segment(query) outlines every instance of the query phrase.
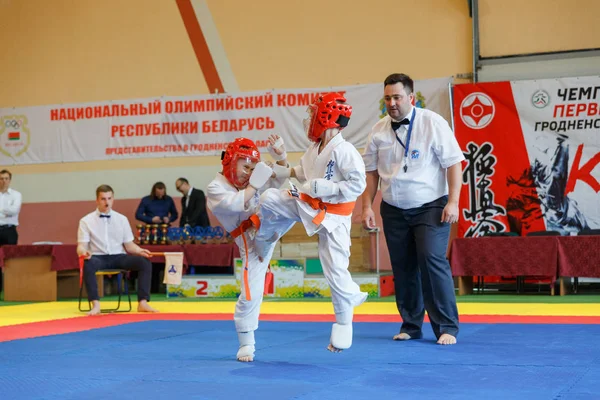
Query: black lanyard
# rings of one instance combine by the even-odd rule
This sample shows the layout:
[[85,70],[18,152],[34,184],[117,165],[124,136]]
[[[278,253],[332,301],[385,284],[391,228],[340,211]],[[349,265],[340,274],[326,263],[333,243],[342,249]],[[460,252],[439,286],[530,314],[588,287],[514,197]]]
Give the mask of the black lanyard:
[[415,118],[416,107],[413,107],[412,115],[410,120],[407,134],[406,145],[402,142],[396,133],[395,134],[396,138],[403,148],[405,149],[404,154],[404,172],[407,172],[408,155],[411,136],[413,125]]

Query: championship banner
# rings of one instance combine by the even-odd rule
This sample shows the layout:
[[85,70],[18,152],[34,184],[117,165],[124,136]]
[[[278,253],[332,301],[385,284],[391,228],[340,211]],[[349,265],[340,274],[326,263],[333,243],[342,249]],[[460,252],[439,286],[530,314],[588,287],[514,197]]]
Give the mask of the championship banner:
[[463,172],[458,231],[458,237],[479,237],[490,233],[513,232],[523,236],[532,231],[557,231],[564,235],[573,234],[582,230],[600,228],[600,77],[571,78],[455,85],[453,92],[453,107],[456,136],[466,158]]
[[[386,115],[382,83],[318,89],[276,90],[234,94],[151,98],[122,101],[0,109],[0,161],[3,165],[143,158],[219,155],[227,143],[240,136],[251,138],[262,148],[266,147],[269,134],[277,134],[283,137],[289,152],[304,152],[310,143],[304,133],[302,121],[307,115],[306,108],[319,94],[334,91],[343,92],[354,110],[349,125],[344,131],[344,137],[358,148],[364,147],[369,130],[378,120]],[[450,120],[449,89],[450,78],[415,81],[416,106],[432,109]]]

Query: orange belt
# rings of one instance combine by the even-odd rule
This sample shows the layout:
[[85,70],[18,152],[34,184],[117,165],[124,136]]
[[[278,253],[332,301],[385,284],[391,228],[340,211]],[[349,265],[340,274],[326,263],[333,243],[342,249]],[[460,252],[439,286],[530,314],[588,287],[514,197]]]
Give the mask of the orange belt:
[[246,231],[252,227],[256,227],[256,229],[260,229],[260,221],[259,217],[255,214],[252,214],[248,219],[244,221],[235,229],[230,233],[233,238],[236,238]]
[[336,204],[323,202],[318,198],[314,198],[308,195],[303,193],[299,193],[300,199],[308,204],[312,208],[316,210],[320,210],[320,212],[313,218],[312,222],[316,225],[320,225],[323,221],[325,217],[326,213],[329,213],[338,215],[347,216],[351,215],[353,211],[355,206],[355,202],[351,202],[341,203]]
[[233,238],[236,238],[241,235],[243,239],[245,254],[245,265],[243,273],[244,286],[247,300],[251,302],[251,295],[248,278],[248,268],[249,262],[248,249],[246,237],[242,234],[252,227],[259,229],[260,227],[260,219],[256,214],[252,214],[248,219],[244,221],[235,229],[230,233]]

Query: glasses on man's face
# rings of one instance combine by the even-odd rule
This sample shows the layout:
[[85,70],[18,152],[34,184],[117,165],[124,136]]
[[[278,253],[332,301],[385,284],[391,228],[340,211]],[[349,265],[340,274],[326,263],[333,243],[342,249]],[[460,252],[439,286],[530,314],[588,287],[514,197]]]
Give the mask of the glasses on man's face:
[[176,190],[181,192],[181,188],[183,184],[178,184],[180,185],[176,185]]

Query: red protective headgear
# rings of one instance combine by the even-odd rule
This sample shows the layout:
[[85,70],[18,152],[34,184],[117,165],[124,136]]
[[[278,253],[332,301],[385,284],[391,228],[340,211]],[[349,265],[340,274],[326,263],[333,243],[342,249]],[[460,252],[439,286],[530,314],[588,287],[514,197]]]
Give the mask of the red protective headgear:
[[339,93],[329,93],[319,97],[314,103],[309,106],[309,110],[311,114],[307,134],[310,141],[317,142],[327,129],[336,128],[342,129],[347,126],[350,117],[352,113],[352,107],[346,103],[346,98]]
[[256,145],[252,140],[245,138],[237,138],[228,145],[225,151],[223,151],[221,159],[223,168],[222,172],[231,184],[238,188],[242,188],[247,185],[247,181],[243,182],[239,180],[237,170],[238,160],[243,159],[254,164],[260,162],[260,153]]

